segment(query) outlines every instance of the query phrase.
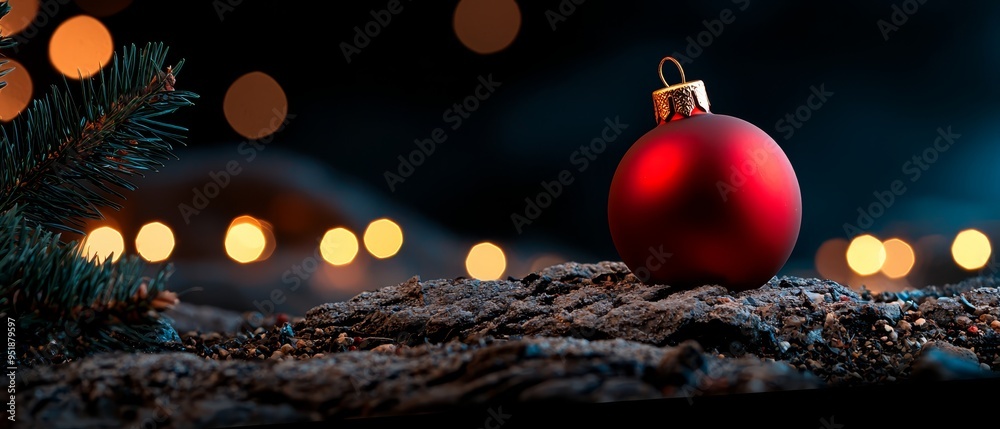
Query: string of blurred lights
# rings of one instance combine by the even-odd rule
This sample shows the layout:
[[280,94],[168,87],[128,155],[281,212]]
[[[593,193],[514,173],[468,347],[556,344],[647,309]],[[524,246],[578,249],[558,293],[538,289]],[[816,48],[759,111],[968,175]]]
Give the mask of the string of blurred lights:
[[[114,48],[113,38],[107,27],[93,16],[104,17],[121,11],[132,2],[127,0],[76,0],[77,5],[90,15],[71,16],[56,27],[49,41],[49,60],[58,72],[71,79],[89,78],[109,62]],[[881,274],[890,279],[903,279],[910,274],[921,255],[902,238],[894,237],[882,240],[869,233],[848,241],[841,238],[828,239],[817,249],[814,266],[821,277],[843,281],[855,275],[864,278]],[[237,78],[227,91],[223,104],[226,120],[238,134],[251,139],[259,139],[274,132],[283,117],[275,118],[276,112],[287,112],[287,98],[279,83],[267,74],[255,70]],[[452,24],[457,39],[469,50],[484,55],[502,51],[513,43],[521,29],[521,13],[515,1],[462,0],[456,6]],[[236,263],[247,264],[268,260],[277,245],[271,223],[248,216],[239,216],[230,223],[223,242],[226,255]],[[15,59],[5,58],[13,71],[5,76],[7,86],[0,91],[0,121],[10,121],[26,108],[33,96],[33,82],[26,68]],[[30,39],[54,17],[52,11],[41,11],[39,0],[11,0],[12,12],[0,25],[1,34]],[[982,269],[992,257],[992,247],[987,235],[975,228],[958,232],[951,243],[950,253],[954,263],[966,271]],[[389,218],[381,218],[371,222],[362,234],[362,243],[369,254],[377,259],[390,259],[400,251],[404,241],[402,228]],[[167,260],[177,245],[172,228],[161,222],[151,222],[142,226],[134,240],[135,249],[146,261],[157,262]],[[465,261],[465,268],[471,277],[483,280],[499,279],[507,269],[506,255],[499,246],[490,242],[480,242],[471,247]],[[352,264],[361,249],[357,235],[345,227],[328,229],[318,244],[320,254],[327,263],[335,266]],[[125,250],[125,236],[113,225],[99,225],[84,237],[83,253],[99,262],[107,258],[118,259]],[[543,257],[532,265],[533,271],[550,262]],[[553,263],[561,261],[557,256],[546,255]]]
[[[266,260],[275,246],[274,235],[269,223],[244,214],[232,220],[226,232],[224,246],[227,256],[237,263],[247,264]],[[376,259],[387,259],[397,255],[404,241],[402,228],[389,218],[381,218],[370,222],[363,235],[364,248]],[[176,244],[171,228],[160,222],[150,222],[141,227],[135,239],[135,248],[142,257],[151,262],[165,261],[172,252]],[[506,260],[503,250],[491,242],[481,242],[472,247],[466,260],[466,268],[471,277],[482,280],[492,280],[500,278],[506,269]],[[350,264],[359,252],[359,243],[356,235],[347,228],[338,227],[327,230],[319,244],[320,255],[327,263],[337,266]],[[85,237],[83,247],[85,254],[101,263],[109,257],[116,261],[125,249],[125,241],[121,232],[111,226],[103,225],[93,229]]]
[[[843,282],[851,277],[852,273],[863,278],[880,274],[891,280],[902,279],[909,275],[919,259],[919,255],[911,244],[898,237],[889,238],[884,241],[870,234],[854,237],[850,242],[839,238],[829,240],[822,244],[816,253],[815,262],[816,269],[822,277]],[[957,233],[951,242],[950,253],[953,262],[959,267],[967,271],[979,270],[986,266],[992,255],[992,248],[990,240],[984,232],[974,229],[966,229]],[[928,236],[927,238],[935,238],[938,236]],[[925,263],[928,256],[924,255]]]
[[[850,242],[839,238],[828,240],[816,252],[815,268],[823,278],[842,279],[849,277],[846,268],[855,274],[864,277],[880,273],[891,279],[900,279],[908,276],[918,259],[913,247],[901,238],[881,240],[870,233],[853,238]],[[224,246],[227,257],[243,265],[267,260],[276,245],[271,224],[249,216],[239,216],[230,223],[225,235]],[[965,270],[970,271],[981,269],[989,262],[992,252],[991,240],[979,230],[967,229],[957,233],[951,243],[950,252],[955,264]],[[376,259],[390,259],[400,251],[404,240],[403,231],[399,224],[386,217],[370,222],[363,234],[361,242],[368,253]],[[500,278],[507,269],[505,252],[497,245],[490,242],[480,242],[471,247],[466,258],[465,267],[470,277],[482,280],[494,280]],[[135,238],[135,250],[145,259],[151,262],[164,261],[171,255],[176,243],[171,227],[159,222],[150,222],[141,227]],[[346,227],[338,227],[327,230],[318,245],[320,254],[327,263],[336,266],[347,265],[354,261],[360,250],[358,236]],[[84,239],[84,253],[100,263],[110,256],[114,261],[125,251],[125,241],[121,232],[109,225],[102,225],[91,230]]]

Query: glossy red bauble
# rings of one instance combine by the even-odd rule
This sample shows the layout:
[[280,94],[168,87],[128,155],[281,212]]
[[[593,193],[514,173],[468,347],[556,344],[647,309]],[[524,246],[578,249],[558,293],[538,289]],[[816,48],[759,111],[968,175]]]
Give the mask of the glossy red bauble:
[[746,121],[730,116],[696,111],[689,116],[664,121],[635,142],[622,159],[613,178],[608,201],[608,218],[611,235],[621,258],[637,277],[648,283],[665,284],[680,288],[690,288],[708,284],[718,284],[734,290],[744,290],[761,286],[776,274],[787,261],[796,242],[801,222],[801,195],[795,172],[783,151],[767,133]]

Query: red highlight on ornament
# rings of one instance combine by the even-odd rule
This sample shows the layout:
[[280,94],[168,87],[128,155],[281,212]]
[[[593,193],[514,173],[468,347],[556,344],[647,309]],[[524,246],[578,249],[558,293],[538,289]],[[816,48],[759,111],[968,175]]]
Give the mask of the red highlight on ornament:
[[649,155],[636,160],[636,168],[626,174],[634,175],[632,179],[637,186],[636,197],[655,201],[678,190],[684,183],[680,182],[685,172],[685,166],[690,163],[686,158],[682,145],[661,145],[651,149]]

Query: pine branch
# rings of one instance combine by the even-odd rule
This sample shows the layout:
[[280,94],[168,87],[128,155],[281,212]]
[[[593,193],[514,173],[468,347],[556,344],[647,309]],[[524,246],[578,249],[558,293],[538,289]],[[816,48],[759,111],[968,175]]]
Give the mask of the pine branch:
[[[180,340],[168,319],[159,312],[177,304],[177,295],[164,288],[173,267],[161,267],[150,277],[143,276],[147,264],[136,256],[123,256],[116,261],[87,259],[79,242],[62,243],[59,231],[79,232],[85,218],[101,219],[100,207],[121,208],[113,198],[123,198],[120,189],[132,190],[136,187],[127,179],[156,169],[172,156],[173,144],[180,144],[186,129],[161,122],[161,117],[191,104],[197,94],[175,90],[176,76],[184,62],[163,68],[168,49],[161,44],[149,44],[140,50],[129,46],[94,78],[80,80],[79,105],[68,90],[53,86],[50,94],[36,101],[8,127],[0,128],[0,316],[17,318],[20,353],[16,357],[22,364],[57,363],[96,352],[114,350],[158,350]],[[0,36],[0,49],[13,46],[13,39]],[[0,19],[10,11],[10,5],[5,1],[0,2]]]
[[179,340],[176,333],[159,311],[170,308],[178,302],[176,294],[165,289],[165,284],[173,270],[169,264],[150,277],[142,276],[146,264],[136,256],[123,257],[113,263],[110,258],[101,263],[86,258],[81,244],[75,241],[61,245],[59,235],[39,227],[29,227],[19,206],[0,214],[0,289],[0,313],[17,318],[19,346],[26,348],[20,356],[26,364],[48,361],[62,361],[99,351],[130,349],[150,349],[155,345]]
[[124,198],[118,189],[134,190],[135,186],[127,178],[141,175],[162,166],[162,161],[173,158],[173,144],[182,144],[184,128],[162,122],[160,117],[190,104],[198,96],[190,92],[174,90],[176,75],[183,65],[183,60],[173,67],[163,68],[168,49],[162,44],[149,44],[139,51],[134,45],[124,49],[121,57],[116,53],[106,71],[100,71],[94,79],[81,79],[80,102],[76,103],[70,92],[53,85],[51,93],[36,101],[13,122],[11,132],[4,126],[0,139],[0,212],[6,212],[16,205],[23,207],[23,213],[29,225],[79,233],[85,219],[102,219],[98,206],[116,209],[122,207],[111,197]]

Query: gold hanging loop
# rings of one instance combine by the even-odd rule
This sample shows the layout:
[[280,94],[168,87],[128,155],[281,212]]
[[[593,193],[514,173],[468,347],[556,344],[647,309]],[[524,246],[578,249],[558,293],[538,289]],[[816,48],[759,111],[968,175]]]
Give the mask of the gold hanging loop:
[[665,79],[663,73],[663,66],[667,60],[672,61],[676,66],[680,74],[681,79],[682,83],[686,83],[685,73],[679,61],[671,56],[665,56],[660,62],[658,66],[658,74],[665,87],[669,87],[670,85]]

